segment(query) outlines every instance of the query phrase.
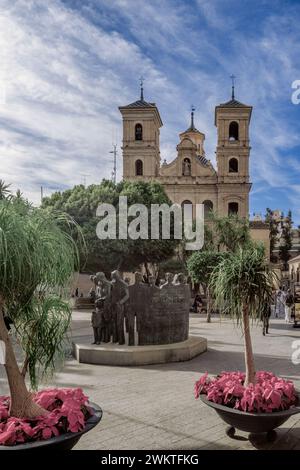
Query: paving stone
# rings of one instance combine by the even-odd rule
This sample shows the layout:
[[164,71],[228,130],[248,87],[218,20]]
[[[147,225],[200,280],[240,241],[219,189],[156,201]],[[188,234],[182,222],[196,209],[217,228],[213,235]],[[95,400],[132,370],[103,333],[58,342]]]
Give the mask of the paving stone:
[[[300,449],[300,415],[295,415],[279,428],[276,441],[256,446],[249,442],[247,434],[237,430],[238,439],[230,439],[225,433],[226,426],[220,419],[213,409],[207,407],[201,401],[193,399],[193,383],[206,371],[213,375],[223,370],[244,370],[243,341],[241,330],[226,318],[221,321],[215,316],[210,324],[206,323],[204,316],[193,314],[190,319],[190,334],[206,337],[208,341],[208,352],[186,362],[133,367],[120,367],[80,364],[68,355],[64,367],[45,386],[81,386],[92,400],[100,405],[104,412],[102,422],[91,432],[81,438],[75,449],[191,449]],[[269,370],[285,378],[292,379],[300,390],[300,365],[294,365],[291,360],[292,342],[300,337],[300,331],[278,319],[271,319],[270,334],[264,338],[260,326],[253,326],[253,342],[257,370]],[[72,340],[86,338],[91,332],[89,327],[90,315],[83,311],[73,312]],[[0,393],[8,393],[3,367],[0,366]]]

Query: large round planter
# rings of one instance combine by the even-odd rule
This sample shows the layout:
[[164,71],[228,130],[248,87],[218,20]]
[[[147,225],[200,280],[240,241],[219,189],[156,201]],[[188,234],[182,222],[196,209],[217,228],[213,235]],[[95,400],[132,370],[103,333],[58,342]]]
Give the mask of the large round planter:
[[239,429],[239,430],[254,434],[268,433],[281,425],[290,418],[289,417],[300,412],[300,398],[299,393],[297,393],[298,401],[296,406],[293,406],[287,410],[269,413],[253,413],[245,412],[227,407],[208,400],[205,395],[201,394],[200,397],[205,404],[213,408],[222,419],[225,422],[230,425],[231,428],[227,432],[229,436],[233,437],[235,429]]
[[10,451],[15,450],[31,450],[71,450],[77,443],[83,434],[87,433],[92,429],[98,424],[102,417],[102,411],[100,407],[94,403],[90,402],[89,405],[94,411],[94,414],[87,421],[85,427],[82,431],[74,433],[70,433],[63,434],[57,437],[53,437],[47,440],[30,442],[22,444],[18,444],[14,446],[6,446],[0,445],[0,450],[6,450]]

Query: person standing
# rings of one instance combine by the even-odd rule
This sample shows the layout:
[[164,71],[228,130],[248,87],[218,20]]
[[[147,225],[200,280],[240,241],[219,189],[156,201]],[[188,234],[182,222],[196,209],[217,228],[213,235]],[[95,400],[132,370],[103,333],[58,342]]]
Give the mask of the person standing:
[[294,299],[290,289],[288,289],[286,293],[284,302],[285,304],[285,322],[288,323],[291,321],[291,309],[294,302]]
[[269,333],[269,320],[271,316],[271,307],[269,299],[267,300],[266,300],[264,308],[262,312],[262,317],[263,327],[262,332],[264,336]]

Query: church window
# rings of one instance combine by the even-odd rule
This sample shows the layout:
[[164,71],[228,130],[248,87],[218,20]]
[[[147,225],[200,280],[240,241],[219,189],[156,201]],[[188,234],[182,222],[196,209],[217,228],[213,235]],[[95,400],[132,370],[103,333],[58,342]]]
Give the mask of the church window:
[[137,160],[135,163],[136,176],[142,176],[143,174],[143,162],[141,160]]
[[139,141],[143,140],[143,129],[142,125],[138,123],[138,124],[135,125],[135,140],[139,140]]
[[183,211],[186,206],[187,213],[192,216],[193,206],[192,202],[189,200],[184,200],[181,204],[182,209]]
[[210,200],[205,200],[204,202],[203,200],[204,210],[204,217],[205,219],[210,218],[208,217],[212,214],[213,208],[213,202]]
[[238,160],[235,158],[231,158],[229,161],[229,173],[238,173]]
[[237,122],[233,121],[232,121],[229,126],[229,140],[232,141],[238,141],[239,139],[239,126]]
[[239,210],[239,206],[237,202],[230,202],[228,205],[228,213],[229,217],[231,215],[237,215]]
[[185,176],[190,176],[191,174],[191,162],[189,158],[185,158],[182,163],[182,175]]

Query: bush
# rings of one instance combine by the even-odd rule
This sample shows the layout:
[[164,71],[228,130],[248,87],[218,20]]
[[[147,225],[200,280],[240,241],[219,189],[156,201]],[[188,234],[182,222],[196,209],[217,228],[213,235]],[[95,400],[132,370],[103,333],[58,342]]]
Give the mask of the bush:
[[86,420],[94,413],[88,405],[88,399],[80,388],[75,389],[49,389],[38,392],[33,395],[33,401],[49,412],[45,415],[31,419],[22,419],[9,416],[10,397],[4,396],[0,396],[0,445],[13,446],[22,443],[49,439],[68,432],[75,433],[84,429]]
[[255,386],[251,383],[246,387],[244,386],[245,378],[245,373],[239,372],[222,372],[217,378],[209,379],[207,371],[195,384],[194,390],[195,398],[199,398],[200,394],[206,394],[208,400],[225,406],[246,412],[251,412],[255,413],[262,412],[269,413],[288,409],[297,402],[297,395],[293,383],[280,378],[269,372],[264,371],[256,372],[256,377]]

